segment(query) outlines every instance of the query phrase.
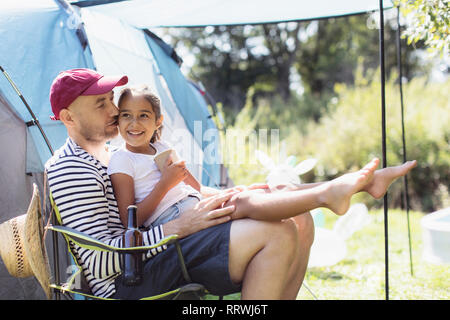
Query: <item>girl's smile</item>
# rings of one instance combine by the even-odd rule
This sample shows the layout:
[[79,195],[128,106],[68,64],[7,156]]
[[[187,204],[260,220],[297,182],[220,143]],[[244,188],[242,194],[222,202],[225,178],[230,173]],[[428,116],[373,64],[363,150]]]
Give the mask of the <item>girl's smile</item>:
[[133,152],[155,155],[155,150],[150,145],[151,139],[162,123],[162,116],[157,120],[150,102],[142,96],[138,95],[129,95],[121,103],[119,109],[119,116],[118,120],[120,133],[126,142],[126,148]]

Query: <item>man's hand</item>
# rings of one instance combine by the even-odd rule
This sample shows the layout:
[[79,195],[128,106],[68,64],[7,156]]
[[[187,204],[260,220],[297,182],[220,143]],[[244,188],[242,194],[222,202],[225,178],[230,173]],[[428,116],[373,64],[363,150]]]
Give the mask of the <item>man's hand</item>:
[[181,238],[183,238],[199,231],[228,221],[231,219],[231,213],[235,211],[235,206],[222,207],[224,203],[230,199],[237,192],[227,192],[201,200],[194,208],[183,213],[180,217],[169,222],[163,225],[164,235],[177,234]]

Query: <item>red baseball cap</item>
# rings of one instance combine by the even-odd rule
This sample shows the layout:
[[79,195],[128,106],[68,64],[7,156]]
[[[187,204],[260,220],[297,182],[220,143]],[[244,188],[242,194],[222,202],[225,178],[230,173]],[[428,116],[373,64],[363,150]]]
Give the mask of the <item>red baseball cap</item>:
[[79,69],[73,69],[61,72],[58,75],[53,82],[50,89],[50,102],[54,116],[49,117],[53,120],[59,120],[59,114],[61,110],[68,107],[76,98],[80,96],[105,94],[110,91],[115,87],[124,85],[128,83],[128,76],[114,76],[106,77],[96,71],[89,69],[81,68]]

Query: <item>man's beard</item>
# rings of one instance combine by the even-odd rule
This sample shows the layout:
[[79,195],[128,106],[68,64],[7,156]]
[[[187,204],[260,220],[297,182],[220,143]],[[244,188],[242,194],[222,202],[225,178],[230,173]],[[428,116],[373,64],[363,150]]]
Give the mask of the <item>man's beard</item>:
[[93,142],[103,142],[108,141],[114,138],[118,135],[119,131],[117,126],[108,126],[101,130],[94,128],[86,127],[82,127],[80,132],[83,137],[88,141]]

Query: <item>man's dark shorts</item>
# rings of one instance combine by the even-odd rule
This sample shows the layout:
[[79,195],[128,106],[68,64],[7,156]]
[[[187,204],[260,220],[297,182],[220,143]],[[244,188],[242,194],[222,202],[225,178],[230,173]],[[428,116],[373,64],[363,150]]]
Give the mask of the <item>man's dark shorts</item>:
[[[188,271],[193,282],[203,284],[210,293],[214,295],[225,295],[233,293],[240,292],[241,286],[233,283],[230,278],[228,266],[230,232],[231,222],[227,222],[201,231],[180,240],[180,244]],[[122,278],[120,275],[116,280],[116,292],[111,298],[126,299],[138,299],[164,293],[178,288],[186,283],[183,277],[175,246],[170,244],[167,249],[147,261],[144,266],[144,281],[140,286],[128,287],[122,285]]]

